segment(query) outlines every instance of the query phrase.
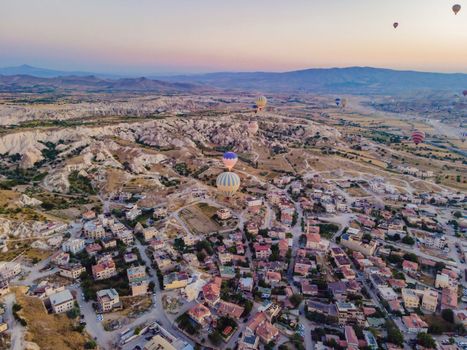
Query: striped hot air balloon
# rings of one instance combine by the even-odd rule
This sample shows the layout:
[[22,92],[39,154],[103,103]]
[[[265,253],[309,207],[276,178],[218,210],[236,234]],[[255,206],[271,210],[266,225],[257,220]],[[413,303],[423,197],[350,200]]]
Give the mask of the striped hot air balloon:
[[218,190],[224,195],[229,197],[234,195],[236,193],[240,186],[240,180],[239,176],[235,173],[231,172],[223,172],[217,177],[216,184]]
[[267,98],[264,96],[260,96],[255,100],[256,108],[256,112],[262,111],[265,107],[267,104]]
[[425,137],[425,133],[422,131],[416,130],[412,132],[411,137],[413,142],[417,145],[424,142]]
[[259,126],[257,122],[255,121],[250,121],[247,126],[248,131],[250,135],[254,135],[258,132],[259,128]]
[[234,167],[238,160],[238,157],[236,153],[232,152],[225,152],[222,160],[226,168],[230,171],[231,171],[233,167]]

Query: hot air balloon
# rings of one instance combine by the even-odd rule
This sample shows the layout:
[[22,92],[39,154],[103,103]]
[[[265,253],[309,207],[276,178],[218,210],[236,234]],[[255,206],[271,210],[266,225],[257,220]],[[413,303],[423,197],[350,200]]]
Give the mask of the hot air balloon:
[[335,101],[337,107],[339,107],[341,102],[341,99],[340,98],[336,98]]
[[393,25],[394,29],[396,29],[399,25],[399,23],[398,22],[394,22]]
[[455,15],[459,14],[458,13],[461,9],[461,5],[457,4],[456,4],[454,5],[453,5],[452,9]]
[[238,157],[236,153],[232,152],[225,152],[222,160],[226,168],[230,171],[231,171],[233,167],[234,167],[238,160]]
[[467,90],[464,90],[463,92],[463,96],[466,97],[467,95]]
[[255,121],[250,121],[247,126],[248,131],[250,135],[254,135],[258,132],[259,128],[258,123]]
[[234,195],[239,188],[240,186],[240,180],[239,176],[235,173],[231,172],[223,172],[218,176],[216,181],[216,185],[219,191],[226,196],[230,197],[230,196]]
[[256,108],[257,108],[256,112],[262,111],[265,107],[267,103],[267,98],[264,96],[260,96],[255,100]]
[[413,142],[417,145],[423,142],[425,138],[425,134],[423,131],[415,130],[414,132],[413,130],[411,137]]

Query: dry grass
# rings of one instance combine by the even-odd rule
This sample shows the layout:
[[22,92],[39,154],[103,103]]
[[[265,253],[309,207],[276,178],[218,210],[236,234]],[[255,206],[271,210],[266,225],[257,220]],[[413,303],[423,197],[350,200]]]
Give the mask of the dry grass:
[[26,340],[31,341],[39,345],[42,350],[80,350],[84,349],[85,344],[89,339],[87,335],[74,331],[75,321],[70,320],[65,314],[57,315],[48,314],[41,300],[34,297],[25,296],[19,289],[15,291],[17,302],[23,307],[18,314],[27,321],[27,327]]

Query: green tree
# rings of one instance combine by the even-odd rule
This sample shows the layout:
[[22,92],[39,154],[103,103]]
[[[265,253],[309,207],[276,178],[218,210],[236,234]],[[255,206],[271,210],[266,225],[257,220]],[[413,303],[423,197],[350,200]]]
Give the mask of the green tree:
[[443,311],[442,309],[441,315],[444,320],[450,323],[454,323],[454,313],[452,309],[444,309]]
[[424,333],[418,333],[417,338],[417,344],[418,344],[426,348],[436,349],[436,343],[432,336],[430,334]]

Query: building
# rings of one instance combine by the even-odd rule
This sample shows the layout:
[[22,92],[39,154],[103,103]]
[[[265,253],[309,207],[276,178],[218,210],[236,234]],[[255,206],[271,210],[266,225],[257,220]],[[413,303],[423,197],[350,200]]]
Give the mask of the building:
[[99,306],[99,311],[102,312],[108,312],[112,311],[115,307],[120,307],[121,305],[119,298],[119,294],[117,293],[115,289],[111,288],[112,289],[105,289],[101,290],[96,293],[98,306]]
[[135,267],[131,267],[127,269],[127,275],[129,282],[129,283],[136,282],[140,281],[146,278],[146,270],[145,266],[137,266]]
[[158,334],[158,335],[152,337],[152,339],[145,343],[143,350],[177,350],[177,348],[173,346],[170,342]]
[[244,307],[242,307],[236,304],[221,300],[219,303],[219,306],[217,311],[218,315],[223,316],[228,316],[234,319],[240,319],[244,311]]
[[343,302],[336,302],[337,315],[339,324],[342,325],[355,324],[361,326],[365,326],[365,319],[364,315],[353,303]]
[[70,239],[62,244],[62,250],[65,252],[69,252],[73,254],[77,254],[78,253],[85,249],[85,241],[82,239]]
[[130,283],[131,293],[132,291],[132,296],[137,296],[146,294],[148,292],[149,282],[147,279],[146,280],[142,280],[137,282],[134,282]]
[[348,348],[354,349],[358,349],[359,343],[357,336],[354,330],[351,326],[345,326],[344,329],[345,338],[347,343]]
[[49,298],[52,309],[54,313],[61,313],[66,312],[74,308],[74,300],[72,295],[69,290],[64,290],[50,296]]
[[199,304],[199,303],[194,306],[188,311],[188,315],[196,322],[203,327],[207,325],[211,316],[211,312],[210,311],[207,307],[202,304]]
[[86,269],[79,263],[75,263],[77,264],[72,264],[61,266],[59,266],[59,275],[73,280],[78,278],[82,275],[81,274],[86,272]]
[[205,301],[209,304],[207,305],[213,306],[217,304],[220,300],[220,293],[222,281],[222,278],[218,277],[216,277],[209,283],[208,283],[202,287],[203,296]]
[[411,274],[416,274],[418,271],[418,263],[407,260],[404,260],[402,265],[404,273],[405,272]]
[[9,293],[10,289],[9,288],[9,284],[7,280],[0,280],[0,296],[3,296]]
[[172,273],[165,275],[164,275],[163,279],[164,289],[166,290],[182,288],[186,287],[190,280],[190,279],[189,275],[185,272],[172,272]]
[[0,262],[0,279],[6,280],[8,281],[12,279],[20,274],[22,270],[21,265],[20,263],[13,261],[9,261],[11,262]]
[[438,273],[436,277],[435,284],[435,288],[448,288],[450,285],[450,279],[448,275],[447,274],[439,273]]
[[262,342],[266,344],[274,340],[279,336],[279,332],[277,328],[273,325],[270,322],[267,318],[266,314],[263,312],[259,312],[247,323],[247,330],[255,334],[259,337]]
[[158,232],[154,227],[151,227],[143,229],[142,233],[145,241],[147,242],[153,239],[157,236]]
[[255,243],[254,246],[255,253],[255,257],[258,259],[268,259],[272,253],[270,248],[272,247],[268,244],[263,244]]
[[346,247],[354,251],[358,251],[366,256],[372,256],[377,248],[377,242],[373,240],[367,243],[362,240],[362,234],[355,235],[351,235],[347,233],[341,236],[341,244]]
[[136,218],[142,214],[141,208],[140,210],[136,204],[135,204],[130,210],[126,212],[126,219],[130,221],[132,221],[136,219]]
[[107,259],[103,260],[97,264],[92,266],[92,273],[95,280],[101,280],[110,278],[116,276],[117,274],[115,262],[110,258],[105,258]]
[[416,334],[421,332],[426,333],[428,329],[428,324],[422,320],[418,314],[413,313],[408,316],[404,316],[402,317],[402,321],[407,328],[408,332]]
[[227,220],[231,218],[232,216],[231,211],[229,209],[225,208],[219,208],[216,213],[217,217],[221,220]]
[[[441,301],[441,310],[447,309],[451,309],[453,310],[457,309],[458,306],[457,289],[445,288],[442,290]],[[464,294],[466,290],[464,288]]]
[[433,312],[435,312],[437,307],[438,299],[438,292],[434,290],[426,289],[425,290],[423,294],[421,308],[426,311]]
[[408,308],[414,309],[418,308],[420,303],[420,299],[418,295],[413,289],[403,288],[401,292],[402,292],[402,296],[405,307]]

